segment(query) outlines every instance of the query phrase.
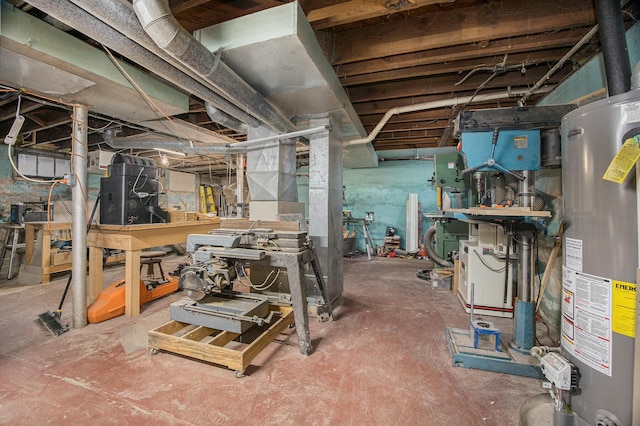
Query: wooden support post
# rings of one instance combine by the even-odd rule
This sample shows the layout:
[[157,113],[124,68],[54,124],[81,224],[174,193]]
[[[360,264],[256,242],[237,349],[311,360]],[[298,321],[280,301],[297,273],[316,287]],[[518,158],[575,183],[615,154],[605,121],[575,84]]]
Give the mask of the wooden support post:
[[89,303],[95,301],[99,294],[103,289],[103,249],[99,247],[89,246],[89,286],[88,293]]
[[126,250],[125,255],[125,307],[125,315],[128,317],[137,317],[140,313],[140,288],[139,284],[140,278],[140,250]]

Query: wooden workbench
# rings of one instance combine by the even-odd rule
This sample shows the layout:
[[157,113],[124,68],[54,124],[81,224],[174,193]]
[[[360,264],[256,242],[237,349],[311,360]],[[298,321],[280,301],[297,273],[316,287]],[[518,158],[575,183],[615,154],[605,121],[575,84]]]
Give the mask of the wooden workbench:
[[125,315],[129,317],[137,317],[140,312],[140,296],[139,292],[140,270],[140,254],[143,249],[174,244],[185,243],[189,234],[207,233],[212,229],[220,228],[220,218],[212,218],[211,220],[133,225],[92,225],[87,238],[87,245],[89,249],[89,298],[93,302],[103,288],[103,248],[117,249],[125,251]]
[[20,272],[32,273],[40,276],[40,283],[45,283],[50,282],[51,274],[71,270],[72,265],[71,259],[67,262],[52,265],[51,258],[51,242],[55,234],[59,234],[61,240],[71,240],[71,222],[43,222],[28,222],[24,223],[25,231],[25,258],[24,267]]
[[461,214],[469,216],[482,216],[505,217],[521,217],[519,218],[528,217],[551,217],[552,215],[550,211],[540,210],[532,210],[528,208],[510,207],[494,208],[496,207],[470,207],[472,208],[458,209],[448,209],[444,211],[446,216],[447,213],[452,214]]

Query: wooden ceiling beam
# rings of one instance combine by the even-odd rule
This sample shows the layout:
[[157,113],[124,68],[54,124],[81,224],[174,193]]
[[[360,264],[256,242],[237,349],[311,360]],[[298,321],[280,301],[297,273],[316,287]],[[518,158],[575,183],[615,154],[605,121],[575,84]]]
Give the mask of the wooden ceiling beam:
[[415,67],[423,65],[435,64],[495,55],[512,54],[547,49],[564,48],[568,51],[569,46],[573,46],[587,33],[589,29],[578,28],[550,33],[531,35],[459,45],[451,47],[439,48],[398,55],[394,55],[382,58],[341,65],[335,67],[336,74],[341,78],[356,75],[388,71],[397,69]]
[[408,53],[449,46],[560,30],[590,25],[596,23],[593,3],[582,0],[540,0],[533,2],[524,2],[517,0],[501,0],[481,5],[428,14],[422,17],[410,16],[405,19],[379,25],[363,27],[339,33],[336,40],[334,65],[385,57],[394,54]]
[[[454,84],[460,81],[463,77],[456,75],[447,75],[421,78],[355,87],[347,91],[352,103],[367,102],[378,100],[416,97],[433,94],[446,94],[474,90],[491,76],[491,72],[482,72],[473,75],[463,83],[457,86]],[[548,72],[549,68],[545,66],[530,67],[524,75],[518,70],[513,70],[494,78],[486,85],[484,89],[501,88],[510,86],[531,87]],[[561,69],[548,80],[548,84],[557,82],[571,71],[569,66]]]
[[[447,73],[457,73],[461,74],[479,67],[493,67],[502,63],[504,59],[504,55],[499,55],[483,58],[479,58],[418,66],[374,73],[371,73],[340,78],[343,86],[349,86],[387,81],[417,77],[422,77]],[[526,66],[548,62],[556,62],[563,57],[566,52],[566,49],[554,49],[535,52],[508,55],[506,59],[506,66],[522,64]]]
[[[17,103],[14,98],[11,105],[7,104],[5,108],[0,108],[0,121],[13,120],[16,114]],[[21,115],[25,115],[30,112],[38,110],[46,106],[41,103],[35,102],[24,98],[21,102],[20,113]]]
[[400,0],[350,0],[345,2],[340,3],[318,9],[312,10],[307,14],[307,19],[315,30],[319,30],[342,25],[385,16],[434,4],[447,3],[452,3],[456,0],[412,0],[408,1]]
[[[379,133],[401,132],[414,131],[425,131],[437,129],[442,129],[448,127],[449,123],[448,119],[444,118],[439,120],[426,120],[397,123],[387,123]],[[374,128],[374,124],[373,125],[365,126],[365,130],[369,132]]]
[[200,29],[266,9],[283,4],[277,0],[262,0],[254,2],[232,2],[189,0],[179,4],[175,1],[172,11],[178,22],[189,32]]
[[210,0],[170,0],[169,3],[172,12],[175,14],[187,11],[210,2]]
[[[388,121],[388,124],[396,124],[417,122],[421,121],[425,122],[429,122],[441,120],[449,118],[452,108],[442,108],[395,115]],[[369,114],[361,117],[361,121],[365,127],[372,127],[378,124],[379,121],[383,118],[384,114]]]
[[440,140],[440,136],[435,137],[431,137],[426,139],[407,139],[403,140],[393,141],[380,142],[375,144],[376,151],[388,151],[394,149],[405,149],[428,148],[438,148],[438,141]]
[[443,132],[442,129],[428,129],[426,130],[418,130],[396,131],[392,132],[382,133],[375,138],[374,141],[380,142],[398,140],[411,140],[425,138],[437,137],[441,136]]

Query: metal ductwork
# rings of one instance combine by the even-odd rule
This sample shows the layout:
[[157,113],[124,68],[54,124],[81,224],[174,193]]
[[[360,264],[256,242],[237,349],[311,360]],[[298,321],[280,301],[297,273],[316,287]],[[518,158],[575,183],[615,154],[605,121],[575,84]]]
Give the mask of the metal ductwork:
[[203,155],[220,154],[224,155],[241,154],[256,151],[260,151],[281,146],[292,145],[295,153],[295,141],[289,140],[262,141],[250,146],[218,145],[205,145],[195,144],[190,141],[152,135],[141,135],[130,137],[117,138],[113,129],[105,131],[103,135],[105,143],[113,149],[138,149],[143,150],[166,149],[184,153],[190,155]]
[[596,15],[599,27],[602,51],[605,68],[608,92],[609,96],[614,96],[629,91],[631,86],[631,69],[625,34],[621,3],[616,0],[595,0]]
[[[247,165],[246,176],[252,201],[288,201],[297,202],[296,159],[296,143],[287,145],[283,144],[276,146],[263,143],[261,148],[247,153]],[[263,128],[249,130],[248,137],[255,140],[264,137],[269,137],[271,132]]]
[[193,155],[226,154],[242,153],[246,152],[246,148],[232,148],[227,145],[211,145],[207,146],[197,145],[185,140],[146,135],[139,135],[132,137],[123,137],[121,138],[115,137],[117,131],[110,129],[103,132],[103,137],[106,144],[114,149],[140,149],[145,150],[162,149],[166,149]]
[[162,49],[201,77],[212,83],[225,96],[277,131],[284,132],[291,130],[295,130],[295,126],[287,120],[258,93],[220,60],[220,55],[214,55],[183,28],[179,24],[171,12],[167,0],[133,0],[134,10],[144,29],[154,42]]
[[[65,0],[29,0],[30,4],[63,23],[70,25],[75,29],[128,58],[187,92],[196,94],[205,101],[228,113],[252,126],[257,126],[260,122],[224,98],[158,56],[156,52],[150,51],[134,41],[121,31],[123,23],[116,28],[98,19],[91,13]],[[134,21],[140,26],[134,15]],[[150,39],[148,44],[153,44]]]
[[[117,130],[113,129],[106,130],[103,135],[106,144],[115,149],[167,149],[195,155],[222,154],[241,154],[254,151],[276,147],[282,145],[290,145],[295,146],[298,137],[324,132],[329,129],[325,126],[320,126],[284,134],[270,135],[253,139],[249,141],[223,145],[208,145],[196,144],[191,141],[160,136],[155,135],[143,134],[130,137],[118,138],[115,137]],[[265,131],[264,127],[256,129],[249,129],[252,131]],[[295,165],[295,156],[292,161]]]
[[207,114],[212,121],[219,124],[243,134],[247,134],[249,126],[234,118],[217,108],[213,105],[207,102],[206,101],[205,106]]
[[214,91],[214,87],[204,81],[198,81],[198,77],[193,75],[192,71],[157,46],[153,40],[149,37],[142,27],[130,3],[122,0],[70,0],[76,5],[86,11],[91,15],[106,24],[179,70],[193,80],[198,85],[178,86],[211,104],[251,127],[256,127],[261,123],[257,119]]

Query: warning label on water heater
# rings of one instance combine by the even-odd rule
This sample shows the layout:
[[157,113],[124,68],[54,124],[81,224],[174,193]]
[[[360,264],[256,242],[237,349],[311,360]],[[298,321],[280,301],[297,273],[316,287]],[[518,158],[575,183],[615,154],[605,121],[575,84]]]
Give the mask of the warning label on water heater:
[[564,250],[565,254],[565,265],[569,268],[578,271],[582,272],[583,252],[583,244],[582,240],[566,237]]
[[632,338],[636,337],[636,292],[637,285],[633,283],[613,280],[612,320],[612,331],[622,334]]
[[611,311],[612,289],[612,280],[584,273],[564,266],[563,270],[562,333],[562,346],[578,359],[596,370],[611,377],[611,346],[612,330]]

